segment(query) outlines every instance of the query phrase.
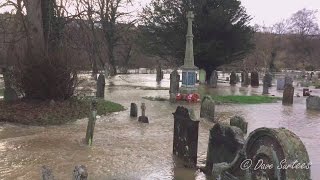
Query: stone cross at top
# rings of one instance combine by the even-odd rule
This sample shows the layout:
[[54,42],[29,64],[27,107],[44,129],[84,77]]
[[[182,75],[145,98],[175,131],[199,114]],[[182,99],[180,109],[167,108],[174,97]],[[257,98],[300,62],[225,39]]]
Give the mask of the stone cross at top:
[[188,20],[189,20],[193,21],[194,19],[194,13],[192,11],[188,11],[187,16]]

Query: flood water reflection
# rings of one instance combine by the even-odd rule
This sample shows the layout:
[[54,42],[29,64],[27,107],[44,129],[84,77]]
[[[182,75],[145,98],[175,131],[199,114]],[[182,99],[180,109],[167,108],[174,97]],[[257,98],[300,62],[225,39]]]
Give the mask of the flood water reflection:
[[[183,105],[194,109],[199,119],[200,104],[188,104],[184,102],[177,104],[166,102],[149,101],[141,98],[147,96],[169,97],[168,90],[143,90],[137,86],[157,87],[155,80],[155,75],[121,75],[109,80],[113,85],[106,88],[106,99],[111,100],[130,108],[130,102],[136,102],[139,106],[141,102],[145,102],[147,107],[146,114],[149,118],[150,124],[139,124],[135,118],[129,118],[129,110],[102,117],[97,120],[92,148],[85,146],[80,142],[85,135],[87,119],[80,120],[74,123],[60,126],[38,127],[7,124],[5,123],[0,124],[0,179],[39,179],[41,166],[46,165],[52,168],[57,179],[70,179],[75,165],[82,164],[87,166],[89,173],[89,179],[106,179],[145,180],[161,179],[205,180],[205,176],[200,172],[184,168],[172,155],[173,127],[173,113],[178,105]],[[295,98],[293,106],[282,106],[281,102],[269,104],[249,105],[216,105],[217,117],[224,120],[234,115],[243,115],[249,123],[248,129],[249,133],[259,127],[285,127],[292,131],[299,136],[307,148],[312,164],[312,179],[320,179],[320,112],[306,111],[305,97]],[[235,94],[261,94],[262,88],[254,88],[237,86],[230,88],[228,84],[219,84],[219,89],[210,89],[200,86],[201,92],[226,95]],[[200,118],[198,150],[198,164],[204,163],[209,135],[209,131],[213,124]],[[165,79],[161,82],[160,87],[169,87],[169,76],[165,74]],[[281,96],[283,91],[276,91],[273,86],[270,91],[274,96]],[[296,88],[296,92],[302,93],[302,88]],[[315,90],[313,94],[320,95],[319,91]]]

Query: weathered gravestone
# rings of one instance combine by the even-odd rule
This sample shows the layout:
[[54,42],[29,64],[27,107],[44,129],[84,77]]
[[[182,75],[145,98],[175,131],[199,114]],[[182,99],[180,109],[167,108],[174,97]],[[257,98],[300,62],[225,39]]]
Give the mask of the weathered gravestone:
[[268,81],[267,76],[264,76],[263,81],[263,94],[269,94],[269,79]]
[[[216,166],[214,167],[215,164],[219,164],[225,167],[230,167],[231,162],[237,157],[243,147],[245,142],[243,132],[237,127],[229,126],[218,123],[213,126],[214,127],[210,130],[207,154],[205,172],[207,172],[207,174],[211,174],[213,171],[213,175],[217,174],[217,169],[221,169]],[[220,164],[221,163],[227,163],[225,164]]]
[[265,77],[264,81],[268,84],[268,87],[272,87],[272,74],[269,72],[266,73],[264,79]]
[[277,90],[284,90],[285,84],[285,79],[281,78],[282,79],[277,79]]
[[162,70],[160,65],[158,65],[156,69],[156,81],[159,82],[162,80]]
[[306,99],[307,109],[310,110],[315,110],[320,111],[320,97],[316,96],[310,96]]
[[130,110],[130,117],[137,117],[138,115],[138,109],[137,104],[133,103],[131,103]]
[[202,100],[201,102],[200,115],[201,118],[207,118],[212,121],[214,121],[215,109],[215,103],[213,99],[212,100],[211,96],[205,96]]
[[213,71],[210,77],[209,83],[210,87],[215,88],[217,88],[218,79],[218,75],[217,71]]
[[233,71],[232,70],[230,77],[230,85],[236,85],[237,83],[237,77],[235,72]]
[[183,107],[179,106],[173,114],[174,116],[174,126],[173,149],[173,154],[180,158],[181,159],[185,162],[187,166],[191,167],[195,167],[197,163],[198,138],[199,125],[199,121],[195,121],[194,118],[195,119],[193,111]]
[[[276,129],[264,128],[259,128],[252,132],[246,140],[244,146],[241,150],[237,150],[237,155],[231,154],[231,157],[235,157],[233,160],[225,158],[226,159],[224,163],[213,164],[213,175],[223,180],[262,180],[274,179],[281,180],[305,180],[310,179],[310,169],[311,165],[307,151],[301,140],[295,134],[288,130],[283,128]],[[215,146],[210,146],[213,148],[221,149],[225,147],[229,140],[220,140],[216,138],[220,143],[216,143]],[[211,153],[211,158],[214,157],[219,158],[221,153]],[[236,149],[238,143],[230,143],[229,147]],[[261,164],[262,160],[267,167],[262,167]],[[226,131],[222,131],[220,134],[224,135]],[[231,163],[227,163],[231,160]],[[242,136],[238,137],[241,139]]]
[[242,77],[242,85],[244,86],[248,86],[250,83],[248,72],[245,71],[241,73],[243,74],[241,75]]
[[179,85],[180,77],[177,71],[178,70],[174,70],[170,75],[170,91],[169,89],[170,97],[170,102],[175,102],[176,96],[176,95],[179,91]]
[[251,71],[251,86],[256,87],[260,86],[259,85],[259,75],[257,71],[253,71],[252,73]]
[[231,126],[235,126],[239,128],[244,132],[242,133],[247,133],[248,123],[249,122],[246,122],[244,118],[239,116],[235,116],[230,119],[230,124]]
[[88,122],[86,134],[85,141],[86,144],[90,146],[92,145],[94,132],[95,125],[97,113],[97,103],[96,99],[93,99],[91,103],[91,109]]
[[105,78],[104,74],[101,73],[98,78],[97,83],[97,88],[96,97],[100,98],[104,98],[105,94]]
[[206,71],[204,69],[200,69],[199,72],[199,81],[202,85],[203,84],[206,82]]
[[74,170],[73,173],[73,180],[86,180],[88,179],[88,175],[87,168],[83,165],[77,165]]
[[148,117],[146,115],[145,117],[145,112],[146,108],[145,103],[142,103],[141,106],[141,111],[142,115],[140,117],[139,115],[138,121],[142,123],[149,123]]
[[284,90],[283,95],[282,104],[285,105],[291,105],[293,104],[294,88],[292,85],[286,85]]

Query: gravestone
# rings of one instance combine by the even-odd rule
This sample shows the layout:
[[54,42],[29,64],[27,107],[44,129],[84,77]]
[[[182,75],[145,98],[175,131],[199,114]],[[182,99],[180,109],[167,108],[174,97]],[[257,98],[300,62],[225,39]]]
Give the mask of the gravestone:
[[96,121],[97,111],[97,103],[96,99],[93,99],[91,103],[91,106],[89,118],[87,128],[85,140],[85,143],[90,146],[92,145],[94,132],[95,125]]
[[160,65],[158,65],[156,69],[156,81],[159,82],[162,80],[162,70]]
[[237,77],[235,72],[233,72],[235,71],[231,72],[230,79],[230,85],[236,85],[237,83]]
[[209,83],[210,87],[215,88],[217,88],[218,79],[218,75],[217,71],[214,70],[211,75],[210,78]]
[[316,96],[310,96],[306,99],[307,109],[310,110],[315,110],[320,111],[320,97]]
[[240,83],[240,78],[238,74],[236,76],[236,82],[239,83]]
[[244,71],[243,73],[242,71],[242,81],[243,79],[242,84],[244,86],[248,86],[250,83],[248,72]]
[[303,88],[303,95],[304,97],[309,96],[310,96],[310,93],[309,88]]
[[286,85],[284,90],[283,95],[282,104],[285,105],[291,105],[293,104],[294,88],[292,85]]
[[177,71],[178,70],[174,70],[170,75],[170,87],[169,91],[170,97],[170,102],[175,102],[176,99],[176,95],[179,91],[179,85],[180,77]]
[[245,73],[243,72],[241,72],[241,83],[244,83],[245,80],[244,79]]
[[255,72],[251,72],[251,86],[256,87],[260,86],[259,85],[259,75],[257,71],[253,71]]
[[131,103],[130,110],[130,117],[137,117],[138,115],[138,109],[137,104],[133,103]]
[[202,118],[208,118],[210,121],[214,121],[215,109],[215,103],[211,97],[212,96],[206,96],[202,99],[201,103],[200,116]]
[[277,90],[284,90],[285,84],[285,79],[281,78],[282,79],[277,79]]
[[219,123],[216,123],[210,131],[208,146],[207,152],[206,165],[205,169],[210,175],[212,171],[215,171],[214,164],[222,163],[231,164],[231,163],[237,156],[243,147],[245,142],[243,132],[238,127],[223,125]]
[[100,98],[104,98],[105,94],[105,78],[104,74],[101,73],[98,78],[97,83],[97,88],[96,97]]
[[142,114],[143,115],[139,116],[138,121],[142,123],[149,123],[148,117],[145,116],[145,112],[146,108],[145,103],[142,103],[141,106],[141,110]]
[[246,122],[244,118],[239,116],[235,116],[230,119],[230,124],[231,126],[235,126],[241,129],[243,132],[244,133],[246,134],[247,133],[248,123],[249,122]]
[[269,83],[270,83],[267,76],[264,76],[263,81],[263,94],[269,94]]
[[87,168],[83,165],[77,165],[74,170],[73,173],[73,180],[86,180],[88,179],[88,175]]
[[206,71],[204,69],[200,69],[199,72],[199,80],[200,84],[205,84],[206,80]]
[[265,81],[268,85],[268,87],[272,87],[272,74],[269,72],[268,71],[265,75],[265,79],[266,77]]
[[185,165],[189,167],[196,167],[197,161],[198,140],[199,122],[200,121],[195,121],[194,113],[193,110],[189,110],[185,107],[179,106],[173,114],[174,118],[174,126],[173,149],[173,154],[175,155],[184,161]]

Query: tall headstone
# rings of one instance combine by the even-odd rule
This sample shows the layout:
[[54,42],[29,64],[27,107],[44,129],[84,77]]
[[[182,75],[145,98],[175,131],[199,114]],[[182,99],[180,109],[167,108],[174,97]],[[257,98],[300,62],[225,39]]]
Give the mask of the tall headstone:
[[284,90],[285,86],[285,79],[281,78],[279,79],[277,79],[277,90]]
[[97,88],[96,97],[100,98],[104,98],[105,94],[105,78],[104,74],[101,73],[98,78],[97,83]]
[[259,75],[257,71],[253,71],[252,73],[251,71],[251,86],[256,87],[260,86],[259,85]]
[[243,81],[242,82],[243,86],[247,86],[251,83],[250,82],[249,76],[247,71],[243,71],[245,72],[242,72],[242,79]]
[[194,38],[192,31],[192,23],[194,19],[194,15],[192,11],[190,11],[187,13],[188,25],[188,29],[186,39],[186,49],[185,54],[184,65],[181,67],[182,71],[182,82],[181,91],[184,92],[191,93],[197,91],[196,86],[195,88],[196,78],[196,71],[199,69],[194,65],[194,61],[193,42],[193,36]]
[[213,71],[210,77],[209,84],[209,86],[213,88],[217,88],[218,80],[218,75],[217,71]]
[[292,85],[286,85],[284,90],[283,95],[282,104],[285,105],[291,105],[293,104],[294,88]]
[[96,121],[97,111],[97,103],[96,99],[93,99],[91,103],[91,107],[90,112],[91,110],[89,117],[87,128],[85,140],[85,143],[90,146],[92,145],[93,141],[94,130]]
[[202,118],[208,118],[210,121],[214,121],[215,109],[215,103],[211,97],[212,96],[206,96],[202,99],[201,103],[200,116]]
[[236,85],[237,83],[237,77],[235,72],[233,71],[232,70],[230,77],[230,85]]
[[161,67],[161,65],[158,65],[156,69],[156,81],[159,82],[161,81],[163,77],[163,73]]
[[269,94],[269,84],[270,82],[267,76],[268,75],[265,75],[263,81],[263,94]]
[[170,87],[169,91],[170,97],[170,102],[175,102],[177,93],[179,92],[179,85],[180,77],[177,71],[178,70],[174,70],[170,75]]
[[195,121],[194,113],[193,111],[188,109],[181,106],[179,106],[173,114],[174,116],[174,126],[173,149],[173,154],[175,155],[184,161],[186,166],[192,167],[196,167],[197,161],[198,140],[199,122],[200,121]]
[[309,110],[315,110],[320,111],[320,97],[316,96],[309,96],[306,101],[308,111]]
[[138,109],[137,104],[133,103],[131,103],[130,112],[130,117],[137,117],[138,115]]
[[199,80],[200,84],[205,84],[206,80],[206,71],[204,69],[200,69],[199,72]]

